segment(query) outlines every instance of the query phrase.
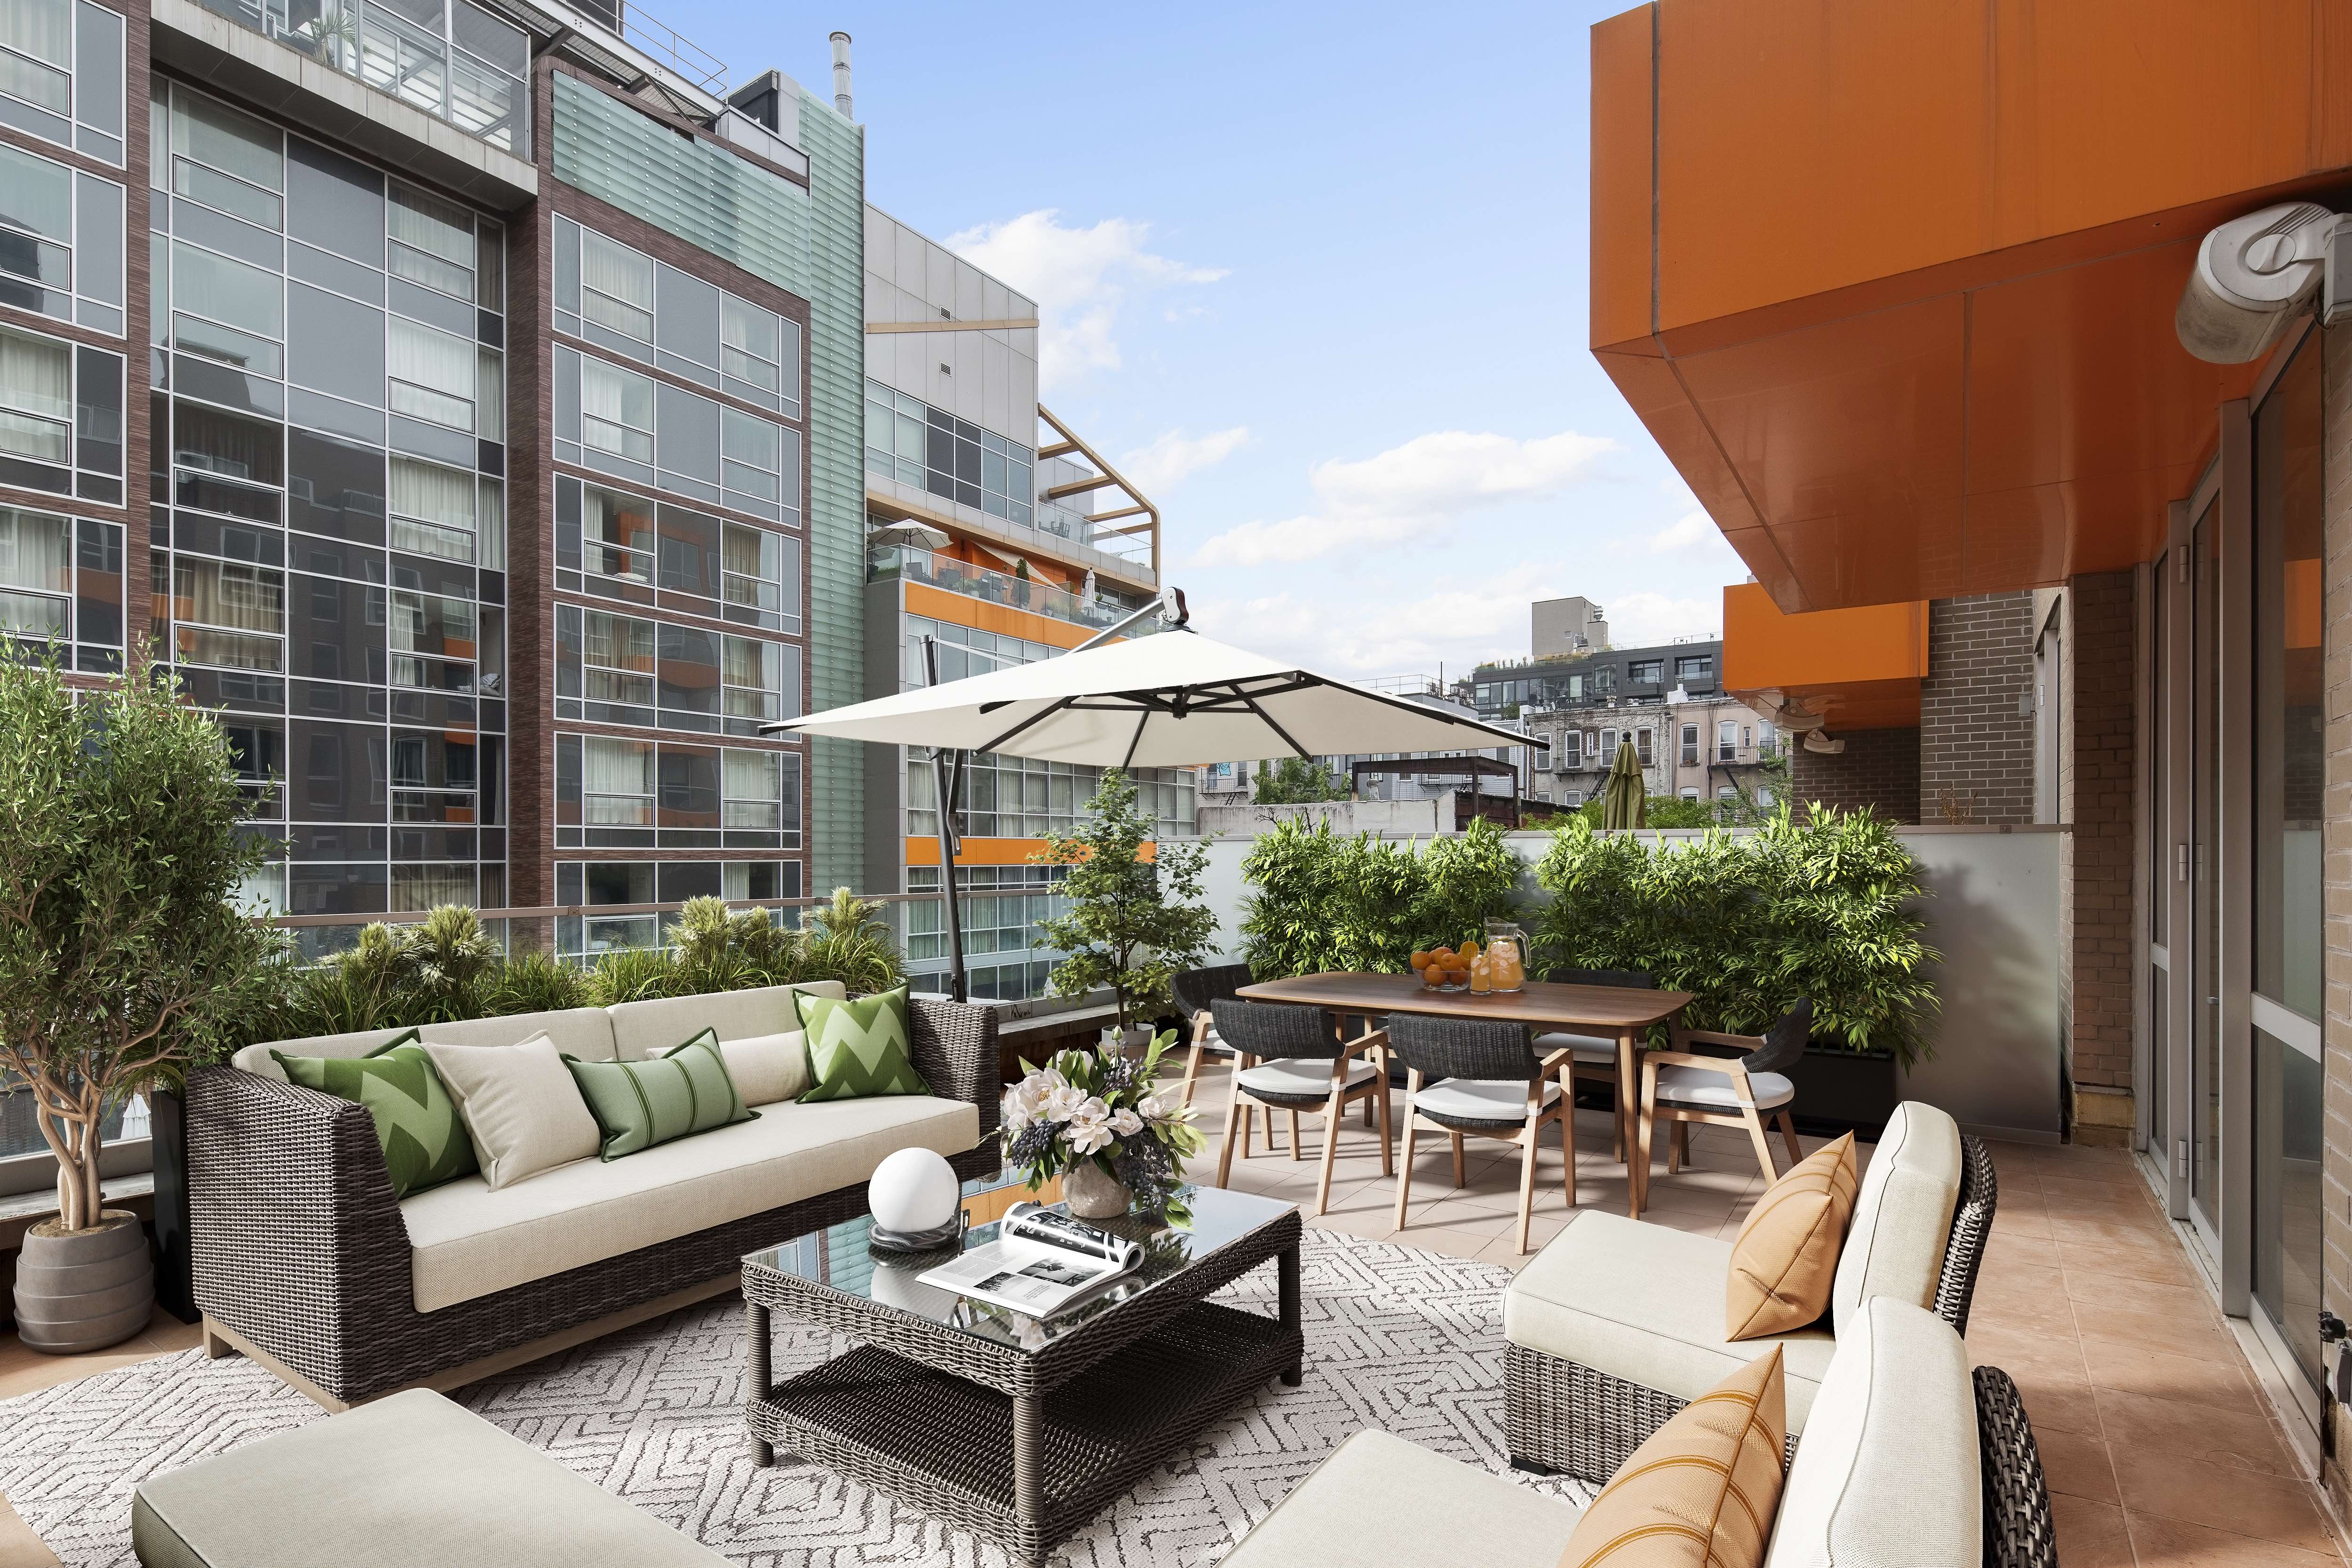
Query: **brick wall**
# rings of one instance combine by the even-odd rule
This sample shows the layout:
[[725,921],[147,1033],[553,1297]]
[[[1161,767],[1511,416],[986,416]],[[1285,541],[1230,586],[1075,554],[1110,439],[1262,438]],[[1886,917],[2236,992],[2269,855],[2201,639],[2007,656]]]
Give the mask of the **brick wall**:
[[2065,648],[2060,744],[2059,817],[2072,826],[2061,851],[2061,1008],[2067,1021],[2076,1141],[2123,1145],[2130,1136],[2134,1006],[2137,619],[2133,573],[2077,575],[2071,582],[2063,611]]
[[1933,601],[1930,607],[1928,673],[1921,687],[1919,808],[1925,821],[2023,825],[2033,820],[2033,724],[2029,701],[2032,682],[2032,592],[2022,591]]
[[[2324,342],[2325,418],[2322,460],[2325,485],[2323,651],[2322,676],[2326,762],[2323,854],[2325,928],[2323,1048],[2326,1082],[2322,1195],[2324,1226],[2323,1305],[2341,1314],[2352,1312],[2352,327],[2329,330]],[[2336,1439],[2324,1475],[2339,1519],[2352,1518],[2352,1479],[2347,1479],[2344,1457],[2352,1453],[2352,1422],[2342,1405],[2330,1405]]]
[[1790,739],[1790,793],[1797,801],[1815,801],[1849,809],[1873,807],[1896,822],[1910,824],[1921,820],[1920,731],[1912,728],[1844,732],[1837,736],[1846,742],[1844,752],[1832,756],[1807,752],[1793,735]]

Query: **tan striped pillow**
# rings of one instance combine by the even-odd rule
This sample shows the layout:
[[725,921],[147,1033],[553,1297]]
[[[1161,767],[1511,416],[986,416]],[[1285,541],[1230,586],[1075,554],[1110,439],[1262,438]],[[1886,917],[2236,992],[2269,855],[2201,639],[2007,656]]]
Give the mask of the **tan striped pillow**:
[[1737,1341],[1792,1332],[1820,1319],[1830,1308],[1843,1241],[1853,1210],[1857,1187],[1853,1136],[1850,1131],[1794,1165],[1760,1195],[1736,1239],[1727,1279],[1727,1340]]
[[1777,1347],[1685,1407],[1639,1447],[1585,1511],[1559,1563],[1562,1568],[1759,1568],[1769,1541],[1782,1488],[1786,1420],[1780,1348]]

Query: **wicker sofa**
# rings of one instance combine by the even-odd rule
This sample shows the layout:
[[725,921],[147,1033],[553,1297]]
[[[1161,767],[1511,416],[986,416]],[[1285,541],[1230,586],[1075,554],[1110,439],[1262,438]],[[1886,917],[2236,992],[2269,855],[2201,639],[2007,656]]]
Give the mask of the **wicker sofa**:
[[[1515,1279],[1505,1295],[1507,1432],[1515,1465],[1604,1481],[1657,1426],[1773,1342],[1723,1339],[1725,1290],[1732,1243],[1606,1213],[1582,1210]],[[1829,1315],[1783,1337],[1789,1432],[1801,1433],[1845,1327],[1866,1300],[1886,1295],[1934,1312],[1962,1333],[1997,1199],[1995,1173],[1983,1143],[1962,1133],[1947,1111],[1918,1102],[1904,1102],[1890,1120],[1864,1175],[1839,1264]]]
[[[999,1082],[995,1011],[918,996],[910,1004],[913,1058],[933,1094],[759,1107],[760,1117],[608,1163],[581,1160],[492,1193],[478,1176],[395,1199],[370,1113],[365,1106],[289,1084],[265,1045],[189,1077],[187,1133],[194,1285],[209,1354],[247,1353],[331,1409],[418,1385],[446,1389],[733,1288],[742,1254],[865,1213],[866,1179],[882,1158],[902,1147],[932,1147],[968,1178],[996,1169]],[[790,986],[434,1026],[427,1037],[457,1046],[509,1046],[545,1031],[560,1049],[586,1060],[643,1059],[710,1026],[726,1041],[796,1030]],[[287,1055],[362,1056],[400,1032],[383,1030],[275,1043]],[[838,996],[837,982],[808,988]]]
[[[1878,1297],[1863,1307],[1822,1379],[1811,1424],[1795,1446],[1771,1528],[1763,1568],[1832,1568],[1832,1564],[1896,1563],[1935,1568],[2057,1568],[2051,1504],[2036,1447],[2013,1382],[1997,1368],[1974,1367],[1956,1331],[1924,1309]],[[1499,1476],[1428,1451],[1381,1430],[1357,1432],[1223,1558],[1223,1568],[1475,1568],[1562,1561],[1581,1510]]]

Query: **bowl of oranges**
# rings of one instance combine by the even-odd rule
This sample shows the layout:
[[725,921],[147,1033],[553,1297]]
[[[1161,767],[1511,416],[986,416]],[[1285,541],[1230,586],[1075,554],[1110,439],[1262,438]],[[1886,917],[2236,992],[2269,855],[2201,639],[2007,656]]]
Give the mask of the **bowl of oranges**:
[[1473,967],[1481,956],[1478,943],[1474,938],[1452,948],[1442,945],[1430,949],[1415,949],[1411,955],[1412,967],[1426,989],[1443,992],[1461,992],[1470,988]]

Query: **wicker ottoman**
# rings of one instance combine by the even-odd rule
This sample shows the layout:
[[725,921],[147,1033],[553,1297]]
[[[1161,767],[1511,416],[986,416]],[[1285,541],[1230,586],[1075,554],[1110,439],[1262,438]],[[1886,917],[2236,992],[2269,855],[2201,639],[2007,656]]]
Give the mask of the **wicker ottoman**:
[[436,1568],[708,1568],[723,1561],[652,1516],[619,1500],[436,1393],[413,1390],[140,1482],[132,1502],[133,1549],[144,1568],[404,1568],[428,1563]]

